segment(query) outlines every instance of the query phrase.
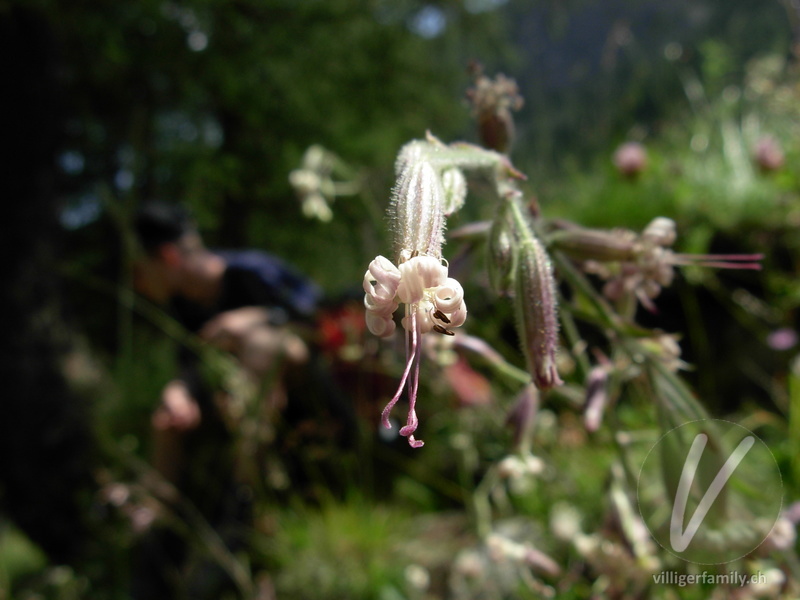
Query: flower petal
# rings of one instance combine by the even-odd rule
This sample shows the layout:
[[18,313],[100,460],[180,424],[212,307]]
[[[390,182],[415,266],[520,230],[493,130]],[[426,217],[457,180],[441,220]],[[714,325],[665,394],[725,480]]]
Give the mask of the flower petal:
[[445,313],[450,313],[458,309],[462,303],[463,299],[463,289],[459,282],[452,278],[447,278],[445,282],[437,288],[434,294],[434,301],[437,309]]

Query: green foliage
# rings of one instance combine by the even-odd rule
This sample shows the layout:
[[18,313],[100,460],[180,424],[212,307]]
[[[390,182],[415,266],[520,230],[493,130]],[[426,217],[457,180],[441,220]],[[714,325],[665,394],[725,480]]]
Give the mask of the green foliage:
[[[527,104],[521,115],[515,165],[528,174],[543,214],[590,226],[640,229],[655,216],[670,216],[679,223],[681,251],[704,253],[723,248],[766,253],[764,277],[720,276],[690,269],[651,323],[683,336],[684,349],[700,369],[689,375],[705,400],[732,419],[744,414],[774,449],[786,481],[788,501],[797,497],[797,373],[789,365],[794,350],[770,351],[763,339],[778,326],[794,327],[800,296],[797,278],[800,214],[798,67],[787,59],[789,34],[780,3],[757,0],[683,2],[662,13],[646,3],[511,1],[500,10],[472,11],[476,3],[369,0],[110,1],[32,2],[48,17],[61,50],[65,114],[63,152],[80,158],[78,167],[63,170],[60,190],[68,211],[93,202],[110,217],[71,230],[69,261],[106,279],[96,290],[78,275],[71,282],[81,318],[105,366],[94,420],[104,442],[121,451],[107,456],[112,477],[148,480],[128,462],[149,455],[149,416],[161,388],[174,372],[174,343],[164,322],[143,316],[124,292],[130,275],[118,266],[131,257],[124,238],[135,205],[153,196],[189,204],[207,238],[214,246],[253,246],[276,252],[321,283],[331,296],[359,290],[366,259],[390,247],[381,216],[389,197],[394,157],[402,144],[430,129],[445,140],[468,137],[468,109],[459,101],[467,84],[466,59],[477,58],[519,78]],[[362,443],[354,454],[329,448],[339,466],[296,488],[286,481],[278,455],[253,489],[258,517],[251,554],[231,558],[249,575],[267,574],[280,598],[445,598],[458,564],[481,568],[462,597],[539,597],[518,572],[509,587],[492,587],[506,576],[481,552],[483,517],[553,556],[566,572],[540,578],[562,598],[605,597],[604,580],[551,526],[559,507],[569,506],[586,532],[600,531],[614,512],[607,493],[616,484],[621,432],[633,465],[658,436],[659,420],[690,394],[682,387],[657,414],[648,388],[624,385],[606,426],[588,435],[580,420],[584,365],[564,360],[570,386],[543,399],[532,448],[546,466],[541,474],[503,479],[495,468],[507,455],[512,435],[506,421],[516,384],[477,359],[473,367],[492,391],[490,405],[462,406],[438,366],[424,366],[421,393],[428,446],[414,457],[384,442]],[[84,576],[52,566],[19,534],[4,527],[0,532],[0,597],[19,589],[29,597],[76,598],[88,588]],[[305,220],[287,178],[312,143],[330,148],[349,166],[360,194],[336,198],[331,223]],[[477,277],[469,286],[471,333],[491,341],[506,360],[520,365],[509,302],[497,303]],[[374,380],[399,374],[404,365],[381,357],[380,367],[357,381],[362,415],[377,416],[384,391]],[[644,142],[649,164],[636,179],[622,176],[611,163],[616,144],[629,138]],[[754,145],[767,133],[785,150],[785,167],[763,172],[753,162]],[[441,11],[448,26],[431,39],[412,33],[410,24],[429,6]],[[464,272],[482,271],[479,243],[450,241]],[[580,35],[591,21],[610,16],[600,44]],[[547,62],[554,48],[573,53],[578,39],[582,50],[560,70]],[[492,218],[491,206],[473,203],[461,222]],[[602,310],[582,296],[573,302],[577,314],[601,315]],[[254,417],[236,441],[268,436]],[[707,16],[693,25],[670,17],[690,7]],[[414,588],[413,566],[431,576],[429,589]],[[317,448],[299,448],[300,459],[314,464]],[[672,591],[646,589],[641,597],[671,598]],[[341,476],[342,499],[325,486]],[[706,597],[711,590],[696,588],[679,597]],[[375,368],[365,350],[357,367]],[[263,457],[244,454],[258,470]]]
[[5,597],[10,597],[12,592],[12,585],[44,569],[47,564],[46,556],[20,532],[8,523],[4,523],[0,532],[0,589]]
[[365,500],[350,499],[346,504],[330,503],[317,510],[299,506],[297,511],[287,511],[278,515],[276,535],[269,543],[279,573],[274,583],[280,598],[304,598],[312,588],[317,598],[328,600],[349,598],[360,599],[373,598],[387,588],[402,589],[405,564],[398,549],[412,527],[411,517],[401,510],[375,505]]
[[[341,287],[326,277],[334,268],[328,248],[358,226],[358,213],[341,226],[307,232],[286,179],[307,146],[320,142],[355,164],[380,169],[374,192],[380,205],[389,187],[390,166],[399,145],[431,128],[450,137],[465,128],[468,113],[452,107],[466,84],[464,53],[477,52],[483,40],[497,38],[495,15],[482,15],[478,32],[477,17],[455,7],[447,8],[448,18],[459,23],[432,40],[409,34],[406,24],[420,7],[415,3],[396,7],[391,18],[376,17],[385,7],[363,0],[335,0],[328,2],[243,1],[235,3],[199,0],[187,3],[155,2],[80,2],[45,6],[63,50],[68,123],[64,149],[84,159],[69,179],[74,204],[103,185],[127,208],[151,197],[186,202],[196,213],[203,231],[214,245],[263,247],[283,255],[331,288]],[[355,254],[336,264],[355,265]],[[464,39],[464,28],[473,30],[474,38]]]

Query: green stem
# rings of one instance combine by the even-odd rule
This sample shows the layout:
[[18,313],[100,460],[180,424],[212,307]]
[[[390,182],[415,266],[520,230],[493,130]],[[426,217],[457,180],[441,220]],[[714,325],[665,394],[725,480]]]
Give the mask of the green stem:
[[491,532],[491,521],[492,523],[490,495],[498,480],[497,465],[492,465],[476,487],[472,495],[472,501],[477,533],[481,539],[485,539]]
[[519,201],[515,196],[506,200],[509,204],[515,228],[515,233],[521,243],[534,243],[534,239],[535,235],[532,229],[530,221],[526,217],[521,206]]
[[616,332],[620,332],[621,328],[618,318],[610,306],[597,292],[591,284],[572,264],[561,252],[556,251],[551,253],[551,257],[556,267],[559,274],[578,292],[586,299],[595,310],[595,316],[601,325]]
[[591,364],[586,353],[586,345],[581,337],[571,311],[564,309],[565,304],[562,300],[560,315],[562,329],[567,340],[569,347],[571,353],[577,362],[577,367],[581,381],[585,381],[591,369]]
[[800,357],[792,363],[789,378],[789,416],[788,439],[790,454],[792,457],[792,471],[794,475],[793,482],[800,482]]
[[195,506],[171,483],[153,468],[140,459],[120,449],[115,445],[107,449],[123,464],[130,468],[137,476],[138,481],[146,491],[168,509],[166,516],[170,525],[176,532],[200,545],[205,551],[230,577],[245,599],[255,598],[255,591],[250,570],[246,563],[233,554],[219,535]]

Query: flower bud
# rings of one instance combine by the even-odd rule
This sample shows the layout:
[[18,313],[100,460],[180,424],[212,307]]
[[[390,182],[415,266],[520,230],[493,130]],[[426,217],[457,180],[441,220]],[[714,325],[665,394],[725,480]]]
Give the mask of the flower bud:
[[606,387],[608,376],[607,370],[601,366],[597,366],[592,369],[588,375],[586,386],[586,399],[584,409],[584,424],[587,431],[594,432],[599,429],[607,402],[608,397]]
[[329,222],[333,219],[333,214],[330,206],[323,195],[319,193],[311,193],[303,197],[302,202],[302,211],[304,216],[308,218],[315,218],[323,222]]
[[673,246],[677,236],[676,227],[675,222],[671,219],[664,217],[656,217],[647,225],[642,233],[642,240],[652,241],[654,243],[665,248]]
[[499,295],[509,295],[514,285],[514,275],[516,259],[516,251],[514,244],[513,226],[509,217],[509,210],[507,202],[502,202],[491,226],[488,241],[488,252],[487,269],[492,290]]
[[515,81],[501,74],[492,79],[483,74],[482,68],[474,68],[475,86],[467,91],[467,96],[473,107],[473,114],[477,118],[482,146],[507,154],[512,144],[515,133],[512,111],[517,111],[522,107],[523,101]]
[[426,150],[426,143],[419,140],[414,140],[402,147],[395,162],[395,174],[398,179],[403,175],[410,165],[422,161]]
[[621,262],[633,260],[635,256],[635,233],[625,230],[614,230],[608,231],[579,228],[574,228],[553,232],[548,240],[551,247],[562,251],[572,259],[580,261],[592,260],[600,262]]
[[633,179],[646,169],[648,161],[647,152],[644,146],[637,142],[626,142],[618,147],[613,156],[613,162],[619,173],[624,176]]
[[445,216],[449,216],[459,210],[465,203],[467,192],[467,184],[465,176],[459,168],[451,168],[443,171],[441,176],[444,193],[444,212]]
[[297,169],[290,172],[289,177],[290,183],[297,192],[302,195],[307,195],[318,192],[321,186],[321,181],[318,174],[308,169]]
[[527,360],[529,370],[537,386],[541,389],[546,389],[563,384],[558,374],[555,357],[557,345],[558,322],[556,314],[557,304],[555,284],[550,260],[546,252],[537,238],[532,237],[522,243],[519,250],[519,262],[516,275],[516,295],[515,300],[519,332],[522,344],[522,348]]
[[785,154],[779,142],[773,136],[767,136],[760,139],[756,144],[754,150],[754,158],[757,166],[765,173],[776,171],[782,168],[785,162]]
[[515,136],[515,127],[513,117],[510,111],[505,108],[500,108],[496,112],[490,113],[486,112],[478,115],[478,123],[481,142],[488,148],[504,153],[509,152]]

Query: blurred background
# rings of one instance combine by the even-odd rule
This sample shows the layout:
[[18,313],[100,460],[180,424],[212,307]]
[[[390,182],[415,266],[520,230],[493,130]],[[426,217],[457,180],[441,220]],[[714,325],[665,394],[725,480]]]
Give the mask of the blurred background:
[[[426,447],[415,451],[378,428],[379,415],[402,373],[402,344],[385,346],[364,331],[361,280],[371,258],[392,252],[386,214],[398,149],[429,130],[443,141],[481,141],[466,91],[475,84],[475,66],[513,78],[525,103],[516,112],[512,161],[528,178],[523,187],[544,215],[593,227],[642,229],[656,215],[676,220],[680,252],[764,253],[763,271],[748,274],[686,269],[640,322],[678,335],[688,382],[711,414],[740,422],[765,439],[784,477],[784,505],[799,499],[800,370],[796,370],[800,250],[800,5],[794,0],[155,0],[0,0],[0,105],[4,331],[0,344],[4,390],[0,416],[0,599],[132,598],[153,531],[164,528],[183,541],[183,561],[168,574],[177,598],[671,598],[708,598],[712,592],[622,585],[563,538],[563,520],[591,532],[613,529],[605,494],[614,489],[615,437],[606,425],[591,434],[583,426],[580,402],[566,394],[541,397],[531,449],[542,464],[500,484],[486,479],[513,446],[512,410],[520,388],[477,362],[423,366]],[[279,257],[321,288],[320,317],[302,333],[325,372],[332,402],[264,418],[256,404],[244,401],[229,439],[245,481],[250,521],[236,546],[204,517],[196,502],[153,472],[151,418],[164,385],[175,375],[177,346],[198,345],[162,308],[135,294],[133,265],[140,253],[133,230],[136,211],[151,200],[188,207],[209,247],[261,249]],[[523,365],[509,330],[514,313],[477,278],[471,285],[469,332],[488,340],[513,364]],[[523,566],[494,561],[475,519],[488,502],[498,529],[548,555]],[[649,399],[631,392],[613,408],[625,429],[656,434]],[[230,355],[200,349],[201,361],[236,397]],[[450,229],[492,217],[478,187]],[[482,266],[470,244],[451,240],[444,255]],[[614,153],[626,142],[641,153],[623,165]]]

